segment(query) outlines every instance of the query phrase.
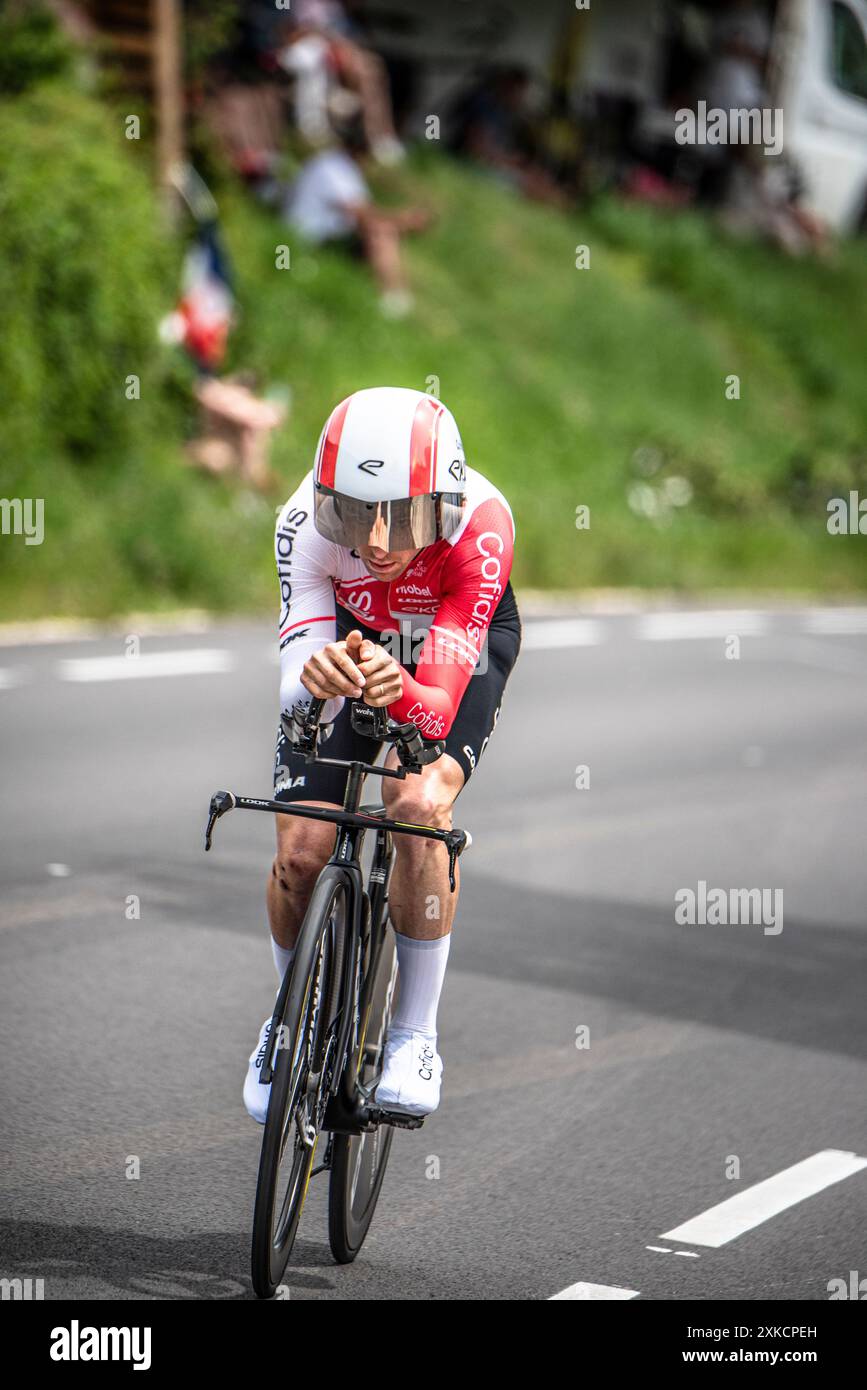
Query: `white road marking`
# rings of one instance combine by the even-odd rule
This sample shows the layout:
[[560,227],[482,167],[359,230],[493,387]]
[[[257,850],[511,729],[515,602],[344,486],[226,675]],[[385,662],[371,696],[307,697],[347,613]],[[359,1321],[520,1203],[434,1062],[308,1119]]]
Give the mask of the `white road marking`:
[[597,645],[604,640],[605,635],[602,623],[593,619],[579,619],[561,620],[552,620],[534,621],[524,626],[521,646],[526,650],[545,650],[558,648]]
[[225,673],[234,669],[234,658],[227,649],[194,648],[183,650],[140,654],[136,656],[116,655],[64,660],[58,664],[58,675],[60,679],[73,682],[93,682],[183,675]]
[[[226,673],[236,668],[239,654],[226,648],[192,648],[178,651],[148,652],[132,658],[122,653],[60,660],[52,673],[62,680],[76,682],[107,681],[165,676]],[[764,634],[777,615],[771,611],[724,609],[653,611],[640,615],[634,633],[642,640],[661,642],[681,640],[721,639],[729,635],[756,636]],[[604,618],[585,617],[529,619],[523,629],[523,648],[540,651],[603,645],[620,627]],[[841,635],[867,635],[867,605],[861,607],[805,609],[800,614],[803,632],[818,637]],[[804,638],[790,646],[791,660],[852,674],[864,674],[865,668],[862,656]],[[1,667],[0,691],[17,688],[31,679],[31,673],[23,667]],[[51,640],[104,640],[104,631],[82,625],[82,631],[74,635],[63,628],[50,634]],[[6,631],[0,626],[0,640],[11,645],[25,641],[18,624]],[[275,642],[261,649],[267,663],[278,665],[280,657]],[[155,619],[147,626],[142,618],[136,632],[162,635]],[[195,625],[187,617],[187,631],[203,631],[212,618]],[[48,640],[40,634],[28,640]]]
[[668,1247],[662,1247],[647,1245],[645,1248],[650,1251],[660,1253],[673,1254],[684,1257],[699,1258],[699,1254],[696,1252],[681,1250],[673,1250]]
[[729,635],[752,636],[759,635],[765,631],[767,624],[766,614],[747,610],[688,610],[646,614],[639,622],[638,635],[641,640],[660,641],[711,638],[721,638]]
[[681,1225],[662,1234],[660,1238],[681,1241],[696,1245],[718,1248],[794,1205],[867,1167],[867,1159],[845,1151],[828,1150],[819,1152],[727,1199]]
[[50,863],[45,866],[48,874],[53,877],[65,877],[69,876],[70,872],[69,866],[61,863]]
[[616,1287],[584,1282],[577,1282],[554,1295],[547,1301],[566,1300],[628,1300],[639,1296],[639,1291]]
[[806,632],[818,635],[851,634],[867,634],[867,607],[860,608],[833,608],[809,610],[804,616],[804,627]]

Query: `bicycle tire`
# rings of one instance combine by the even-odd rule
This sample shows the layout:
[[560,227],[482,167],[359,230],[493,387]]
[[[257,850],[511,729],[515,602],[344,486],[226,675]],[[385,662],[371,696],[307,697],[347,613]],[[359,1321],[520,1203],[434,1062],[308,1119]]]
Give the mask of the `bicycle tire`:
[[[336,958],[334,941],[346,935],[347,890],[343,879],[323,873],[312,894],[298,940],[291,981],[282,1020],[283,1045],[277,1051],[259,1165],[253,1223],[251,1262],[253,1288],[259,1298],[272,1298],[280,1285],[297,1235],[319,1139],[319,1122],[312,1145],[304,1144],[297,1116],[307,1092],[307,1082],[322,1071],[328,1039],[328,1002],[340,994],[331,985]],[[279,1210],[280,1174],[291,1141],[292,1160]]]
[[[333,1141],[328,1210],[329,1242],[333,1256],[338,1263],[345,1264],[355,1260],[368,1233],[380,1194],[394,1134],[393,1128],[380,1126],[371,1132],[358,1135],[335,1134]],[[363,1037],[357,1066],[362,1084],[369,1085],[380,1068],[382,1050],[394,1005],[397,974],[396,952],[393,933],[389,930],[382,948],[367,1028]]]

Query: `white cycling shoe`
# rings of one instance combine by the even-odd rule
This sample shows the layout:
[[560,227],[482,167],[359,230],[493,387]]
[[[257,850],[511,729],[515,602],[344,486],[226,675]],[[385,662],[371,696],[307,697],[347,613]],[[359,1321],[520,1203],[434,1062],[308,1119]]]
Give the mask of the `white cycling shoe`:
[[261,1085],[259,1079],[271,1026],[271,1016],[262,1025],[258,1042],[249,1060],[248,1069],[244,1084],[243,1095],[244,1104],[251,1117],[261,1124],[265,1123],[270,1096],[271,1085]]
[[436,1039],[407,1029],[391,1029],[384,1049],[383,1072],[375,1093],[376,1104],[381,1108],[413,1115],[426,1115],[433,1112],[439,1104],[443,1063],[436,1049]]

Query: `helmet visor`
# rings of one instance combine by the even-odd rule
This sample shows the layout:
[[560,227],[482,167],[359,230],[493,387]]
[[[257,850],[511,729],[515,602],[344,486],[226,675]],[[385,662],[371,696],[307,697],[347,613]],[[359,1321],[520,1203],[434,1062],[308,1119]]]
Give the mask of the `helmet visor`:
[[389,501],[370,502],[346,496],[317,484],[314,501],[314,521],[317,531],[327,539],[339,545],[352,549],[370,546],[393,552],[420,549],[435,542],[439,535],[436,497],[428,494]]

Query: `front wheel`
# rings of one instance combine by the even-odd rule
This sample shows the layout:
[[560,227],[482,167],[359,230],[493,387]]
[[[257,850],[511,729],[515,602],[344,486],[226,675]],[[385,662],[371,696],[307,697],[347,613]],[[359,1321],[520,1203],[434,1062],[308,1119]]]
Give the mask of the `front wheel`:
[[252,1257],[252,1283],[260,1298],[273,1298],[283,1276],[295,1240],[312,1171],[328,1090],[336,1042],[335,1005],[339,980],[339,966],[346,929],[347,897],[343,882],[319,882],[312,896],[299,938],[274,1067],[259,1168],[253,1226]]
[[[367,1235],[380,1193],[393,1137],[391,1126],[381,1126],[359,1135],[334,1134],[329,1192],[329,1243],[335,1260],[342,1264],[354,1261]],[[384,1044],[394,1007],[397,981],[397,960],[393,933],[389,930],[382,947],[368,1019],[357,1061],[359,1082],[368,1089],[381,1073]]]

